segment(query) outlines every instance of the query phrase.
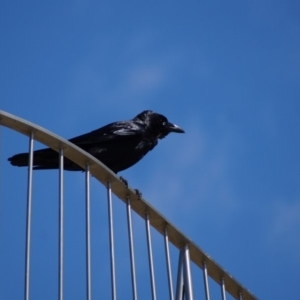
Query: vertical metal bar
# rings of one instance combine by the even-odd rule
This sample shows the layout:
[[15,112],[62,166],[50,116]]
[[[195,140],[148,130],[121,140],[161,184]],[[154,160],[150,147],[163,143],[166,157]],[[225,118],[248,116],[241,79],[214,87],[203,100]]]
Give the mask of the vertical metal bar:
[[63,286],[64,262],[63,258],[64,258],[63,253],[64,247],[63,248],[64,235],[63,237],[64,231],[64,227],[63,229],[64,221],[64,195],[63,177],[64,163],[63,148],[60,148],[59,151],[59,300],[63,300]]
[[193,295],[192,278],[190,264],[190,260],[189,249],[188,245],[185,245],[184,248],[184,278],[185,292],[187,296],[187,300],[192,300],[194,299]]
[[112,300],[116,300],[116,285],[115,266],[114,246],[114,239],[113,220],[113,216],[112,201],[111,188],[111,184],[108,180],[107,185],[108,207],[109,221],[109,231],[110,245],[110,249],[111,269],[111,281],[112,287],[111,285],[112,291]]
[[184,250],[183,246],[180,250],[178,264],[177,276],[176,291],[176,300],[182,300],[184,296],[184,285],[183,268],[183,264]]
[[91,224],[90,217],[90,167],[88,163],[86,165],[86,263],[87,283],[87,300],[91,300],[91,231],[90,222]]
[[167,266],[168,280],[169,288],[169,292],[170,300],[174,300],[173,291],[172,275],[171,268],[170,258],[169,245],[169,241],[167,228],[165,228],[164,232],[165,250]]
[[147,211],[145,215],[147,239],[148,251],[149,264],[150,272],[151,283],[152,297],[153,300],[156,300],[156,289],[155,284],[154,269],[153,260],[152,249],[151,238],[150,225],[149,214]]
[[127,213],[128,229],[129,241],[130,255],[131,267],[132,287],[133,299],[136,300],[137,300],[137,289],[136,282],[135,263],[134,249],[133,240],[132,226],[131,213],[131,208],[130,199],[131,198],[127,197]]
[[209,286],[208,282],[207,267],[205,260],[203,263],[203,268],[204,284],[205,290],[206,300],[210,300]]
[[221,282],[221,286],[222,300],[226,300],[226,294],[225,283],[224,278],[222,275]]
[[242,292],[239,292],[238,299],[238,300],[242,300],[243,299],[242,294]]
[[32,186],[33,164],[33,151],[34,133],[32,132],[30,133],[29,144],[29,148],[28,175],[27,196],[27,204],[26,225],[26,237],[25,264],[25,300],[29,300],[30,284],[30,257],[31,235],[31,229],[32,207]]

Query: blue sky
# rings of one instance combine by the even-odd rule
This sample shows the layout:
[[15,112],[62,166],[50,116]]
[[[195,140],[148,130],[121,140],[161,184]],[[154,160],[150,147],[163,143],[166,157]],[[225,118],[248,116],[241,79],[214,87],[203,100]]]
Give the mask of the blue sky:
[[[132,186],[140,189],[146,199],[207,252],[220,264],[261,299],[291,299],[297,292],[299,282],[300,254],[300,195],[299,178],[300,166],[299,119],[300,105],[300,4],[296,1],[234,1],[146,2],[114,3],[78,0],[71,2],[40,2],[2,1],[0,5],[1,66],[0,71],[0,109],[33,122],[67,138],[87,132],[114,121],[130,119],[143,110],[151,109],[165,115],[173,122],[185,129],[186,135],[169,135],[138,164],[122,173]],[[1,173],[2,183],[0,231],[5,240],[0,272],[0,299],[14,299],[22,295],[22,279],[24,218],[23,212],[26,170],[12,168],[5,159],[15,153],[27,150],[27,139],[2,128],[1,153]],[[46,280],[41,283],[38,276],[32,281],[36,288],[32,299],[52,299],[56,295],[55,284],[48,284],[56,274],[55,257],[49,262],[50,253],[57,253],[54,245],[57,207],[56,192],[51,192],[50,187],[56,187],[56,172],[35,173],[35,183],[49,182],[47,189],[35,188],[35,222],[41,222],[35,233],[33,252],[38,256],[33,263],[37,271],[42,262],[49,263],[48,272],[41,268]],[[83,217],[84,175],[67,173],[67,216],[72,225],[66,229],[70,234],[66,242],[66,249],[77,248],[84,230]],[[66,290],[73,299],[81,299],[85,289],[80,287],[83,278],[75,272],[69,271]],[[124,207],[116,199],[117,231],[126,235],[121,220],[125,220]],[[99,213],[92,217],[99,229],[106,226],[105,206],[94,200],[95,209],[102,212],[103,225],[99,220]],[[99,249],[107,245],[107,239],[95,236],[94,243]],[[66,263],[73,268],[75,263],[84,270],[82,260],[72,260],[72,254]],[[105,191],[93,183],[96,198]],[[120,254],[129,250],[120,242]],[[95,264],[104,262],[95,254]],[[143,229],[137,229],[136,235],[142,237]],[[122,284],[119,291],[120,298],[126,285]],[[94,286],[94,294],[100,293],[100,287]],[[75,179],[79,190],[73,193]],[[78,239],[71,235],[78,231]],[[77,216],[75,223],[72,211]]]

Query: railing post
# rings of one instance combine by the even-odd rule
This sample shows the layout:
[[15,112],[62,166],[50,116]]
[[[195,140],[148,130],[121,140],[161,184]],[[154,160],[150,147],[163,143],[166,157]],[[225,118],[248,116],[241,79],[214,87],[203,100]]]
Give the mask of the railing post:
[[33,166],[33,150],[34,134],[31,130],[29,141],[29,148],[28,175],[27,194],[27,198],[26,229],[26,235],[25,266],[25,300],[29,300],[30,286],[30,257],[31,235],[31,223],[32,215],[31,217],[32,211],[32,188]]
[[59,300],[63,300],[63,286],[64,264],[64,252],[63,254],[64,246],[64,214],[64,185],[63,187],[64,182],[63,179],[64,163],[63,148],[60,148],[59,151]]
[[221,278],[221,288],[222,300],[226,300],[226,296],[225,281],[223,275]]
[[184,284],[183,267],[183,248],[181,248],[179,254],[178,266],[177,273],[176,293],[175,299],[178,300],[183,300],[184,294]]
[[208,281],[207,266],[205,260],[203,263],[203,272],[204,284],[205,290],[206,300],[210,300],[209,286]]
[[187,300],[193,300],[193,295],[192,278],[190,264],[189,246],[186,244],[184,247],[184,273],[185,289],[187,297]]
[[107,183],[107,188],[108,206],[109,226],[109,233],[110,247],[110,251],[111,271],[111,279],[112,299],[116,300],[116,284],[115,265],[114,245],[114,239],[113,220],[113,213],[112,202],[111,187],[111,183],[109,180]]
[[136,300],[137,300],[137,288],[136,281],[135,262],[134,249],[133,238],[132,227],[131,210],[131,206],[130,199],[131,198],[127,197],[127,215],[128,231],[129,241],[130,255],[131,269],[132,289],[133,299]]
[[90,212],[90,167],[88,162],[86,165],[86,258],[87,278],[87,300],[91,300],[91,250],[91,230],[90,225],[91,227]]
[[175,300],[183,300],[185,295],[186,295],[186,300],[192,300],[194,299],[193,295],[192,278],[190,266],[190,261],[189,248],[187,244],[180,248],[180,251],[178,267],[177,279],[176,296]]
[[168,280],[169,288],[169,292],[170,300],[174,300],[173,292],[173,288],[172,275],[170,259],[169,246],[169,241],[167,228],[165,228],[164,232],[165,250],[166,259],[167,267]]
[[147,240],[148,250],[148,254],[150,273],[151,285],[152,295],[152,299],[155,300],[156,300],[156,289],[155,284],[154,267],[153,263],[152,246],[151,240],[150,223],[149,214],[147,211],[145,215],[146,227]]

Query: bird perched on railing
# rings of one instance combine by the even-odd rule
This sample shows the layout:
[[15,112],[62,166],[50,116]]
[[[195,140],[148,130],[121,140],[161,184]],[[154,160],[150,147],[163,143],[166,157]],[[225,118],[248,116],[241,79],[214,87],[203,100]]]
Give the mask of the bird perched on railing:
[[[131,120],[127,121],[114,122],[98,129],[71,139],[69,141],[91,154],[116,173],[126,169],[135,164],[157,145],[159,139],[166,137],[170,132],[185,133],[182,129],[176,125],[169,122],[166,117],[150,110],[146,110],[139,114]],[[37,170],[50,169],[59,169],[59,161],[57,152],[49,148],[34,151],[33,160],[33,169]],[[8,159],[12,165],[21,167],[28,166],[28,153],[21,153],[13,156]],[[66,158],[64,160],[64,170],[76,171],[84,170],[79,166]]]

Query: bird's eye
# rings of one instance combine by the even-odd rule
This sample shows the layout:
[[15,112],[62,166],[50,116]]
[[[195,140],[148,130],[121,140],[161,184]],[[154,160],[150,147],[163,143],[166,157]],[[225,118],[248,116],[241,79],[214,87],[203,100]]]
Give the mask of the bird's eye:
[[166,122],[163,122],[162,125],[165,126],[166,124]]

